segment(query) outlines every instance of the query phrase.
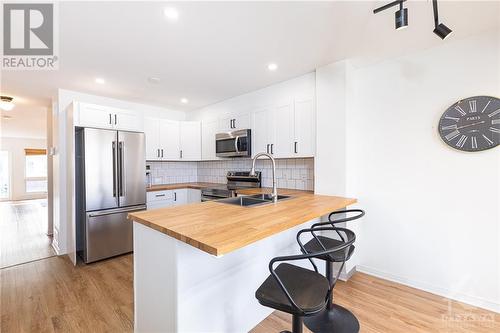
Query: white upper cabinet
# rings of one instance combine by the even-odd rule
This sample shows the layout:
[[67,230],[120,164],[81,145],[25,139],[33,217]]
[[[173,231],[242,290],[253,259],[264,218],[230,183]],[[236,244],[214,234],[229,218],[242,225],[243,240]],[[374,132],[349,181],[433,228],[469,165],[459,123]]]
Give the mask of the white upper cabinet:
[[270,153],[270,146],[274,139],[274,114],[270,108],[262,108],[253,112],[252,140],[252,155],[254,156],[258,153],[265,152]]
[[277,158],[283,158],[293,156],[293,150],[292,150],[294,138],[294,110],[293,99],[279,104],[274,109],[274,141],[271,142],[270,153]]
[[160,155],[163,160],[176,160],[180,159],[180,123],[177,121],[165,120],[161,119],[163,120],[159,120],[160,124]]
[[180,154],[179,156],[181,160],[201,160],[201,127],[199,121],[184,121],[180,123]]
[[146,151],[146,159],[156,161],[167,160],[171,161],[184,160],[201,160],[201,135],[200,122],[196,121],[176,121],[154,118],[145,118]]
[[241,129],[250,129],[250,112],[243,112],[241,113],[232,113],[220,118],[219,122],[219,126],[220,132],[224,132],[233,131]]
[[143,132],[143,117],[138,112],[91,104],[85,103],[75,103],[79,106],[76,108],[75,124],[76,126],[123,130]]
[[206,120],[202,121],[201,125],[202,145],[202,160],[216,160],[215,139],[216,134],[219,132],[218,123],[218,119],[213,119],[211,120]]
[[262,152],[266,152],[271,154],[276,158],[307,157],[312,157],[315,153],[315,124],[314,101],[313,97],[305,97],[301,98],[293,98],[276,103],[271,107],[263,108],[255,110],[252,114],[252,138],[253,142],[252,155]]
[[144,123],[144,127],[146,146],[146,160],[157,160],[161,158],[160,151],[160,123],[158,119],[154,118],[145,118]]
[[97,105],[81,103],[77,103],[78,106],[74,109],[77,110],[78,116],[75,117],[75,121],[77,126],[88,127],[92,127],[112,129],[114,124],[113,114],[109,108],[107,107]]
[[307,157],[314,156],[315,152],[315,124],[314,101],[315,100],[311,97],[295,99],[294,131],[295,137],[293,150],[294,156],[301,157]]

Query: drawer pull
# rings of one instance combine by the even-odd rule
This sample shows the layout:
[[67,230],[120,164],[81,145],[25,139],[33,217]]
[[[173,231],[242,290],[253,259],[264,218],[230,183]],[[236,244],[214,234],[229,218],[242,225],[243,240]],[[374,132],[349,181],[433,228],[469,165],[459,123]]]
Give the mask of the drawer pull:
[[166,195],[164,194],[156,194],[155,197],[163,197]]

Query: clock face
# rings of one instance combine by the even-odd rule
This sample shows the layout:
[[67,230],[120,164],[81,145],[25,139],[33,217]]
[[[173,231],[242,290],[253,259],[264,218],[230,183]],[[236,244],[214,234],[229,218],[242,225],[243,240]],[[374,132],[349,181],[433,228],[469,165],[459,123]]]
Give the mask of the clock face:
[[499,145],[500,141],[500,99],[494,97],[484,96],[476,96],[461,100],[449,107],[443,114],[439,122],[439,133],[444,142],[455,149],[472,152],[493,148]]

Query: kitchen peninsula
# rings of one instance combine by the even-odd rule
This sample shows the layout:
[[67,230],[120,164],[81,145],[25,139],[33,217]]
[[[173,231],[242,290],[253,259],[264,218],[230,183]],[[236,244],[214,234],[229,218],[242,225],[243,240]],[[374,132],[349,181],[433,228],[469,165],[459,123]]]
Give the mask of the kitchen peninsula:
[[[331,196],[316,195],[311,192],[283,189],[278,192],[291,198],[275,203],[269,203],[252,207],[243,207],[214,201],[133,213],[128,216],[134,221],[134,286],[135,332],[247,332],[272,312],[259,304],[254,296],[255,291],[268,275],[268,263],[272,257],[300,252],[295,237],[297,232],[331,212],[355,203],[355,199]],[[269,191],[266,189],[250,189],[242,193],[250,195]]]

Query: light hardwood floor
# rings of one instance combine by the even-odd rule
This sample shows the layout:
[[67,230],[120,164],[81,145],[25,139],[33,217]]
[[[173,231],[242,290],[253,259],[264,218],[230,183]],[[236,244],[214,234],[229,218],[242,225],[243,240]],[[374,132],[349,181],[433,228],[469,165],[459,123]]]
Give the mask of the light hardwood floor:
[[[68,259],[63,257],[54,257],[0,270],[0,310],[1,320],[0,333],[18,332],[133,332],[133,295],[132,254],[88,265],[72,266]],[[500,332],[500,315],[455,302],[451,302],[444,298],[357,272],[347,283],[341,282],[337,286],[335,300],[353,311],[361,322],[361,332],[377,332],[381,333],[396,332],[426,332],[465,333]],[[275,312],[253,329],[251,333],[271,333],[290,328],[290,316]]]
[[48,216],[46,200],[27,200],[23,201],[1,202],[0,205],[0,268],[2,268],[48,257],[55,255],[53,248],[51,246],[51,238],[46,235],[47,229],[47,216]]

